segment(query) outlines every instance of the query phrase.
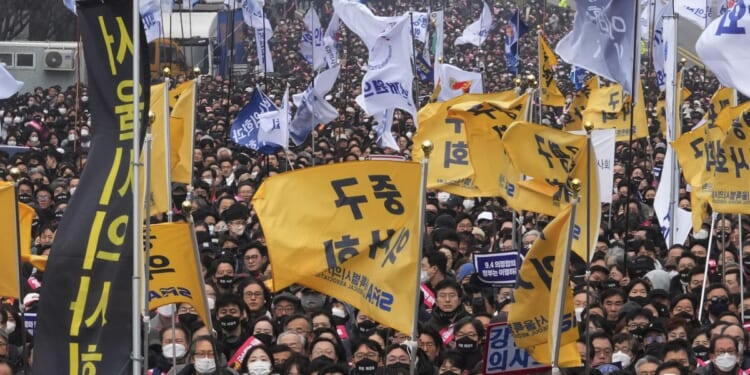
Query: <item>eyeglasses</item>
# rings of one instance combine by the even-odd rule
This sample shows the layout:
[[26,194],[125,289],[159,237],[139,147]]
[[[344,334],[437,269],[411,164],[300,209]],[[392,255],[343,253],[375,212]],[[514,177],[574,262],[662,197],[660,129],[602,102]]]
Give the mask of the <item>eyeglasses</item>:
[[372,360],[377,360],[379,356],[378,353],[370,352],[366,353],[358,352],[356,353],[355,353],[353,357],[354,357],[355,361],[358,361],[366,358]]
[[419,347],[422,348],[428,348],[435,347],[435,344],[432,342],[424,342],[420,341],[418,344]]
[[281,312],[290,314],[295,312],[296,310],[297,309],[293,306],[288,306],[278,305],[274,307],[274,311],[281,313]]
[[252,255],[243,257],[245,261],[256,260],[260,258],[260,256],[256,254]]
[[455,339],[458,340],[459,340],[463,338],[468,337],[471,339],[475,340],[478,338],[478,334],[475,332],[466,333],[458,332],[457,334],[456,332]]
[[197,311],[194,307],[190,306],[183,306],[178,309],[178,314],[193,313],[197,313]]
[[251,299],[256,298],[260,298],[264,296],[264,293],[262,292],[244,292],[244,296]]
[[437,296],[438,298],[443,299],[453,299],[458,297],[458,294],[456,293],[438,293]]

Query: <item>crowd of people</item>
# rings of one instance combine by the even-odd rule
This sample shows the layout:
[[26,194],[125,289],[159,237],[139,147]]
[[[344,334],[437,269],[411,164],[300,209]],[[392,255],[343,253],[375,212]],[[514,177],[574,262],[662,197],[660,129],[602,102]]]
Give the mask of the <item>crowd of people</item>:
[[[231,142],[229,133],[233,119],[248,101],[254,89],[260,88],[279,104],[287,83],[292,93],[304,91],[314,74],[298,53],[303,24],[290,1],[267,6],[275,37],[271,42],[276,74],[264,76],[253,73],[229,76],[201,75],[197,97],[193,183],[189,186],[173,184],[174,221],[187,220],[181,204],[189,199],[193,208],[190,215],[197,234],[214,332],[207,328],[191,305],[164,306],[152,312],[148,346],[150,374],[406,374],[415,360],[419,374],[481,374],[488,324],[506,321],[514,287],[485,285],[476,278],[471,254],[529,248],[551,217],[522,211],[515,237],[511,210],[498,198],[466,198],[438,191],[428,192],[421,277],[423,298],[418,337],[388,328],[388,322],[377,322],[351,306],[315,290],[296,286],[272,293],[267,285],[272,273],[264,236],[250,200],[264,178],[295,169],[362,159],[382,153],[410,157],[415,120],[396,110],[392,131],[400,149],[380,148],[373,130],[374,121],[354,103],[367,62],[367,49],[358,37],[343,27],[338,36],[342,70],[328,100],[340,111],[339,119],[316,128],[305,144],[265,156]],[[566,373],[653,374],[740,374],[750,367],[745,308],[750,309],[750,295],[741,293],[750,268],[750,222],[728,214],[695,229],[684,244],[666,245],[652,207],[667,150],[655,107],[659,94],[653,70],[644,58],[642,71],[648,120],[650,137],[617,144],[612,205],[604,204],[599,238],[590,262],[575,259],[570,265],[582,368],[565,369]],[[0,152],[0,178],[11,180],[10,169],[19,167],[18,200],[35,207],[33,254],[50,254],[58,224],[78,186],[96,124],[90,117],[86,86],[40,87],[0,102],[0,146],[26,146],[27,152]],[[519,39],[519,74],[510,74],[502,51],[506,21],[518,5],[531,31],[540,26],[553,47],[572,27],[574,12],[539,0],[490,0],[496,25],[480,49],[471,45],[453,46],[467,25],[480,17],[481,1],[457,0],[439,3],[397,0],[367,2],[376,15],[391,16],[410,10],[445,9],[444,61],[464,69],[483,72],[485,92],[499,92],[517,87],[516,78],[537,74],[537,35],[531,32]],[[45,273],[28,265],[24,266],[24,297],[0,304],[0,375],[20,372],[33,362],[33,334],[23,334],[20,311],[34,312]],[[679,107],[684,131],[701,120],[719,83],[700,67],[686,67],[685,85],[693,94]],[[556,71],[557,84],[568,98],[574,93],[569,66],[561,62]],[[565,109],[548,107],[536,121],[562,128],[565,122]],[[334,12],[330,0],[313,2],[325,26]],[[252,33],[246,33],[247,64],[257,65]],[[690,210],[690,194],[683,181],[679,193],[680,207]],[[421,84],[419,96],[423,105],[433,86]],[[151,222],[165,221],[165,215],[156,215]]]

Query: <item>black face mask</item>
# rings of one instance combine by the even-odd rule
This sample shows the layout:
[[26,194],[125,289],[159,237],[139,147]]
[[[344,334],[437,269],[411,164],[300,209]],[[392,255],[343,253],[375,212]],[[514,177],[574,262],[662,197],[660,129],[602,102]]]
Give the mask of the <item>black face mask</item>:
[[702,287],[695,287],[697,288],[692,288],[690,292],[691,292],[691,294],[700,300],[702,292]]
[[679,272],[680,281],[685,284],[686,284],[689,282],[690,278],[690,273],[692,269],[690,268],[686,269],[685,269]]
[[708,360],[709,358],[709,348],[705,346],[696,346],[692,348],[692,350],[696,358],[700,359],[704,361]]
[[361,335],[366,335],[376,328],[377,327],[377,323],[371,320],[364,320],[356,325],[358,330],[359,331]]
[[641,306],[645,306],[648,302],[648,301],[647,297],[639,296],[635,296],[637,297],[630,297],[628,298],[629,300],[638,304]]
[[729,309],[728,301],[722,300],[718,300],[716,301],[712,301],[709,307],[709,312],[713,315],[718,317]]
[[32,202],[33,198],[31,195],[27,194],[21,194],[18,196],[18,200],[23,203],[27,204],[31,202]]
[[456,350],[462,353],[469,353],[477,351],[478,346],[477,342],[468,337],[464,337],[456,341]]
[[189,313],[184,313],[186,314],[182,314],[178,315],[178,321],[182,324],[190,328],[193,324],[199,320],[199,316],[197,314]]
[[689,322],[690,321],[693,319],[693,316],[690,314],[684,311],[677,314],[675,315],[682,318]]
[[644,203],[649,206],[653,206],[654,202],[654,198],[644,198]]
[[227,276],[222,276],[217,278],[217,281],[218,285],[224,288],[230,288],[232,285],[234,281],[234,276],[232,275],[225,275]]
[[631,335],[633,336],[636,341],[641,341],[643,338],[644,329],[640,327],[630,331]]
[[460,374],[450,371],[446,371],[448,372],[444,372],[439,375],[460,375]]
[[220,326],[221,326],[223,330],[227,331],[231,331],[235,329],[239,324],[240,322],[240,318],[235,316],[230,315],[226,315],[219,319]]
[[375,374],[378,366],[378,362],[374,360],[368,358],[364,358],[355,364],[355,368],[358,375],[366,375]]
[[270,347],[271,346],[273,341],[273,337],[268,334],[260,333],[254,335],[255,338],[263,343],[266,347]]
[[410,370],[410,365],[408,364],[400,363],[397,363],[386,366],[386,373],[408,373]]

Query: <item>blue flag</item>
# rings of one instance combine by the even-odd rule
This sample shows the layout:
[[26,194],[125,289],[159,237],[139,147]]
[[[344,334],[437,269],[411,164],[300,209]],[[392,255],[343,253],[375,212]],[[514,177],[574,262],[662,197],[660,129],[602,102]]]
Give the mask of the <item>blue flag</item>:
[[514,74],[517,74],[519,62],[518,60],[519,54],[518,41],[520,37],[528,31],[528,27],[520,18],[519,10],[516,10],[509,19],[509,24],[506,26],[504,39],[505,43],[504,47],[505,51],[506,63],[509,71]]
[[575,16],[573,30],[559,42],[555,51],[563,60],[570,64],[580,66],[591,72],[621,84],[626,93],[631,94],[638,78],[638,73],[634,71],[634,61],[636,53],[636,43],[640,39],[636,12],[637,2],[631,1],[591,0],[576,0],[577,11]]
[[583,86],[586,73],[586,70],[575,65],[571,67],[571,71],[569,77],[573,84],[576,91],[580,90]]
[[273,101],[269,98],[256,87],[250,100],[246,106],[239,112],[232,125],[231,130],[231,137],[232,141],[238,144],[263,153],[272,153],[279,147],[274,144],[267,145],[263,142],[258,142],[258,137],[260,122],[258,114],[278,110]]
[[430,84],[434,82],[434,69],[431,65],[425,58],[424,54],[420,53],[417,57],[416,64],[416,69],[417,75],[421,82],[426,84]]

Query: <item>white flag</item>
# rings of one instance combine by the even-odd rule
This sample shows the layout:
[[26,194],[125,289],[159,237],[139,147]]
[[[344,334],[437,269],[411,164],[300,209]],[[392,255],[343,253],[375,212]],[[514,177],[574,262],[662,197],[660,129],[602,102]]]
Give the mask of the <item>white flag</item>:
[[724,86],[735,88],[746,96],[750,94],[750,77],[745,73],[750,63],[750,36],[747,32],[750,28],[750,17],[745,0],[737,0],[732,8],[721,17],[713,20],[703,32],[696,43],[696,53]]
[[379,36],[370,51],[366,74],[362,81],[362,93],[357,97],[357,101],[368,114],[373,115],[391,108],[399,108],[411,114],[416,123],[417,108],[414,103],[412,92],[413,71],[411,67],[412,39],[408,28],[409,24],[408,19],[403,17],[394,27]]
[[377,123],[373,128],[377,135],[377,143],[380,148],[389,148],[396,151],[400,151],[399,147],[391,131],[394,111],[392,108],[385,111],[374,115],[374,119]]
[[300,47],[300,52],[305,61],[312,65],[314,70],[316,70],[326,65],[324,42],[324,32],[317,13],[311,6],[304,17],[303,22],[306,30],[302,33]]
[[278,110],[261,113],[258,115],[259,121],[258,144],[274,144],[288,150],[289,130],[289,88],[287,87],[282,100],[282,106]]
[[[675,40],[669,41],[664,33],[664,17],[667,13],[668,7],[663,4],[661,0],[651,0],[655,2],[655,14],[654,31],[652,47],[652,58],[658,86],[661,91],[665,90],[667,85],[665,69],[665,64],[666,48],[676,48]],[[649,35],[647,28],[644,35],[642,30],[642,35],[647,36]]]
[[441,83],[440,91],[437,100],[438,102],[447,101],[453,98],[461,95],[470,93],[475,94],[483,94],[483,89],[482,74],[477,72],[472,72],[466,71],[449,64],[437,64],[435,74],[439,75],[439,79]]
[[[672,171],[677,167],[676,162],[673,166],[673,161],[675,160],[674,151],[668,143],[661,176],[654,202],[654,210],[660,225],[662,233],[667,245],[673,244],[683,244],[689,234],[692,223],[691,213],[678,207],[675,196],[675,202],[670,202],[672,189],[674,189],[674,182]],[[670,216],[669,210],[670,204],[674,204],[674,210],[675,216],[674,221]],[[675,238],[670,242],[671,230],[671,225],[675,225]]]
[[334,10],[344,24],[362,39],[368,49],[372,49],[380,34],[385,32],[407,16],[389,17],[385,17],[375,16],[367,6],[355,0],[333,0]]
[[305,92],[293,95],[293,101],[297,109],[296,114],[290,125],[290,135],[293,142],[297,145],[302,144],[317,124],[326,124],[338,117],[338,112],[332,105],[325,100],[325,96],[333,87],[338,76],[340,68],[338,66],[319,73],[314,80],[314,84],[309,86]]
[[467,26],[462,35],[455,40],[455,45],[472,44],[478,47],[485,41],[492,27],[493,21],[491,9],[488,4],[484,1],[483,10],[479,19],[473,23]]
[[0,99],[5,99],[15,94],[20,90],[23,85],[23,82],[15,80],[15,79],[7,70],[4,64],[0,64]]
[[[615,149],[616,129],[596,129],[591,134],[591,140],[594,151],[598,171],[599,187],[599,197],[602,203],[612,203],[614,174],[613,169],[615,161]],[[584,130],[569,131],[573,134],[586,135]]]
[[273,30],[269,21],[265,16],[263,8],[264,4],[264,0],[242,0],[243,21],[255,31],[256,50],[258,61],[260,67],[264,73],[274,72],[274,66],[268,42],[273,36]]
[[338,51],[336,44],[335,36],[338,31],[340,27],[340,20],[337,14],[334,13],[325,32],[324,39],[323,39],[325,55],[324,56],[325,62],[328,68],[333,68],[339,66],[339,62]]
[[573,30],[560,40],[554,51],[567,63],[581,67],[589,71],[621,84],[625,92],[632,95],[638,79],[638,73],[633,71],[635,43],[639,40],[634,31],[640,31],[637,27],[636,3],[629,1],[592,0],[575,0],[578,11],[575,15]]
[[411,12],[410,16],[412,24],[413,31],[413,35],[414,39],[426,44],[427,39],[429,19],[430,15],[426,12]]
[[[163,13],[168,14],[172,14],[172,0],[141,0],[139,4],[139,11],[144,28],[147,44],[159,38],[164,37],[165,33],[162,22],[163,17]],[[77,15],[77,6],[75,0],[63,0],[65,7],[73,13]],[[186,1],[197,4],[197,0],[183,0],[183,8]],[[238,4],[240,0],[237,0]]]
[[727,10],[726,7],[725,0],[674,0],[674,11],[681,17],[700,27],[701,29],[705,29],[712,20],[721,15]]
[[666,88],[665,92],[666,96],[666,127],[667,131],[666,138],[668,144],[675,140],[676,128],[676,114],[678,109],[675,105],[675,101],[676,95],[681,95],[676,91],[677,87],[676,83],[677,77],[677,36],[676,34],[677,22],[675,18],[670,17],[663,20],[663,33],[665,49],[664,64],[665,68],[664,73]]

